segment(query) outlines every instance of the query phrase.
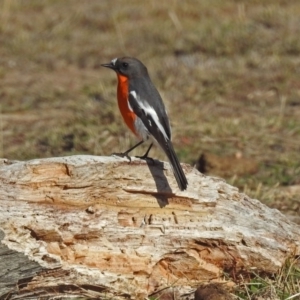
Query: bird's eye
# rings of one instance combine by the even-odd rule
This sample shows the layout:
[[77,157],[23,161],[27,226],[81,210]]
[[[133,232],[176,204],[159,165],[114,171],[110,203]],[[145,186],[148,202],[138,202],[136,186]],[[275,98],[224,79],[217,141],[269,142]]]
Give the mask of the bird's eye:
[[128,66],[128,63],[124,62],[123,64],[122,62],[122,66],[125,68],[129,67]]

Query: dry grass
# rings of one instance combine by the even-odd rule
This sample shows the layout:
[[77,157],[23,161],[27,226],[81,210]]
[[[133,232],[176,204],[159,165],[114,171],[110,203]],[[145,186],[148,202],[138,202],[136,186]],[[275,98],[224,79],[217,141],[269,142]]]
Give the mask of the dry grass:
[[[100,64],[118,56],[128,55],[139,57],[148,67],[150,74],[165,100],[172,123],[174,144],[181,161],[194,164],[203,152],[223,157],[236,156],[253,159],[259,167],[256,174],[230,174],[226,179],[247,193],[262,200],[269,205],[295,215],[300,213],[299,194],[284,193],[286,187],[300,184],[300,83],[299,79],[300,57],[300,4],[298,0],[270,0],[246,2],[241,0],[165,1],[152,0],[147,2],[132,0],[124,2],[119,0],[87,1],[29,0],[25,1],[1,0],[0,11],[0,155],[12,159],[23,159],[84,153],[99,155],[105,155],[125,149],[137,141],[123,125],[116,104],[116,79],[113,73],[101,68]],[[159,159],[166,159],[157,148],[151,154]],[[142,148],[135,153],[143,153]]]
[[286,263],[277,275],[275,273],[273,277],[268,276],[263,276],[253,273],[253,279],[249,280],[245,280],[241,275],[240,281],[237,287],[236,292],[237,299],[258,300],[281,300],[300,299],[300,260],[293,260],[286,261]]

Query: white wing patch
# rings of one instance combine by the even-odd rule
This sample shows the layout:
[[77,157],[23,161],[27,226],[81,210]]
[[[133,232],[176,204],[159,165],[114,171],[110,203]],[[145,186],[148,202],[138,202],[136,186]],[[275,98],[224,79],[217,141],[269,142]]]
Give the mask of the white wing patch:
[[131,112],[133,112],[133,110],[131,106],[129,101],[127,101],[128,107]]
[[135,91],[131,91],[130,93],[137,101],[137,95]]
[[[160,122],[157,114],[153,107],[151,107],[148,103],[144,103],[141,101],[137,99],[137,95],[135,91],[131,91],[130,93],[136,100],[141,108],[144,110],[145,114],[151,116],[154,121],[156,125],[162,133],[165,139],[167,140],[169,139],[164,128]],[[149,125],[152,126],[152,124],[150,120],[149,121]]]

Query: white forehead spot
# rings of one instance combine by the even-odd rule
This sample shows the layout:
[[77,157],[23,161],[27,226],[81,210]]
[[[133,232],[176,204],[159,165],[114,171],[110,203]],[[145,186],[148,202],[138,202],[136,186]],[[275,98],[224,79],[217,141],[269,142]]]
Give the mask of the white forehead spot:
[[111,64],[114,65],[115,65],[115,64],[117,60],[117,58],[115,58],[111,60]]

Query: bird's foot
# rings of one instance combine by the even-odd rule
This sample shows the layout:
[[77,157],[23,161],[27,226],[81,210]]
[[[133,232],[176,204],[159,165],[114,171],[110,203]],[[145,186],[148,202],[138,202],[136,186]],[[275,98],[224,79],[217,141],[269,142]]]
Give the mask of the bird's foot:
[[156,164],[155,163],[154,159],[150,158],[148,155],[153,145],[153,143],[151,143],[148,149],[144,155],[142,156],[134,156],[137,158],[144,160],[148,163],[148,161],[151,161],[152,165]]
[[134,156],[137,158],[144,160],[148,162],[149,161],[154,165],[155,164],[155,160],[153,158],[146,156],[148,155],[145,155],[141,156]]
[[131,158],[128,154],[128,152],[123,152],[125,153],[112,153],[113,156],[124,157],[126,157],[129,161],[130,162],[131,162]]

